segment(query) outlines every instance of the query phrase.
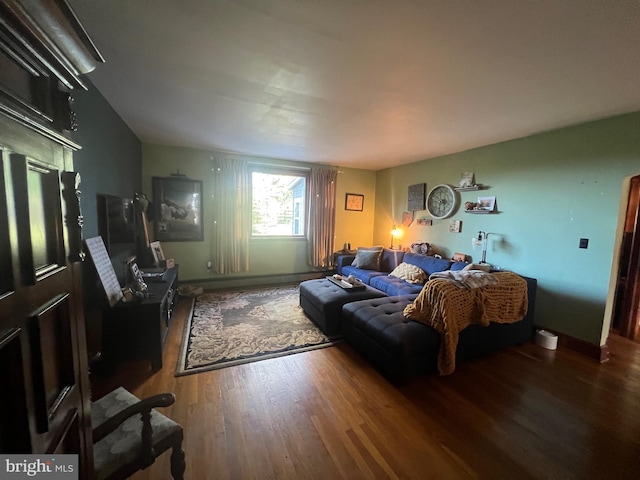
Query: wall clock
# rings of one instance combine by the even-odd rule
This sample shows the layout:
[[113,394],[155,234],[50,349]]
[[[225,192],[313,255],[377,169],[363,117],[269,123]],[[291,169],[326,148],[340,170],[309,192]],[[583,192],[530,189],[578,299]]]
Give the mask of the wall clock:
[[455,191],[451,186],[445,184],[441,184],[434,187],[429,193],[427,199],[427,209],[429,213],[433,218],[438,219],[446,218],[454,212],[458,205],[458,197]]

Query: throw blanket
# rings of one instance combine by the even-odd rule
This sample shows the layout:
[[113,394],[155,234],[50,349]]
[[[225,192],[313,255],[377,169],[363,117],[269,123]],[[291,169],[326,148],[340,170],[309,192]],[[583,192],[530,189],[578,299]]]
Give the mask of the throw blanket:
[[451,374],[455,369],[455,358],[459,332],[471,324],[488,326],[490,322],[503,323],[515,323],[524,317],[528,308],[527,285],[523,278],[511,272],[498,272],[490,274],[496,278],[496,283],[473,289],[459,288],[458,283],[440,278],[434,278],[429,280],[413,303],[404,308],[404,315],[411,320],[427,324],[441,334],[442,341],[438,357],[438,370],[441,375]]
[[495,275],[487,272],[478,270],[460,271],[454,271],[448,270],[446,271],[436,272],[430,275],[429,279],[439,278],[451,281],[462,288],[470,289],[477,288],[492,284],[498,283],[498,280]]

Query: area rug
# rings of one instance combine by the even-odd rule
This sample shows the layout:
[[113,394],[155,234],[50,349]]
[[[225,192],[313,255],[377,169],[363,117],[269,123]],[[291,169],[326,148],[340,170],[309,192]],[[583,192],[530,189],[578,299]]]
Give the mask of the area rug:
[[297,286],[287,286],[250,290],[206,293],[199,295],[196,299],[191,318],[186,327],[175,376],[192,374],[311,350],[331,346],[340,339],[324,335],[306,315],[299,305],[299,290]]

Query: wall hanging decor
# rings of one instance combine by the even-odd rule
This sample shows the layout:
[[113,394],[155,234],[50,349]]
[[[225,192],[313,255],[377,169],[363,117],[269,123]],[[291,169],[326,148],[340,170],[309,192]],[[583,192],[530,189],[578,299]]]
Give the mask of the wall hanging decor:
[[153,187],[153,201],[155,212],[154,218],[155,240],[164,242],[187,241],[203,241],[202,208],[202,189],[203,181],[174,176],[172,177],[153,177],[152,181]]
[[486,196],[484,197],[478,197],[478,205],[479,203],[481,209],[491,211],[495,209],[496,196]]
[[463,253],[455,252],[452,258],[452,260],[455,262],[465,262],[467,258],[467,255]]
[[422,183],[420,184],[412,185],[408,187],[408,211],[419,211],[425,209],[426,187],[426,183]]
[[363,211],[364,195],[360,194],[346,193],[345,200],[345,210],[354,211]]
[[412,212],[403,212],[402,215],[402,223],[403,225],[408,227],[413,223],[414,219],[414,212],[410,211]]
[[478,198],[477,202],[465,202],[465,213],[481,214],[485,214],[493,212],[495,210],[496,200],[495,196],[479,197]]
[[442,184],[433,188],[429,193],[427,203],[427,210],[432,217],[436,219],[443,219],[453,214],[458,205],[459,198],[454,189],[450,185]]
[[463,172],[460,179],[459,184],[455,189],[460,192],[471,191],[479,190],[483,188],[482,185],[475,183],[475,179],[474,172]]

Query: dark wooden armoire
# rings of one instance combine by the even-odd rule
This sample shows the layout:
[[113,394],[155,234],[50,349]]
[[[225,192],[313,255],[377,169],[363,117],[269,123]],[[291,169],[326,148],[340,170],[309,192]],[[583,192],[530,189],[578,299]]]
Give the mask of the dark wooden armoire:
[[0,198],[0,451],[4,453],[79,453],[80,479],[93,478],[92,443],[90,424],[90,396],[81,284],[82,241],[79,179],[74,171],[73,154],[81,147],[70,139],[76,123],[72,107],[73,89],[85,88],[81,77],[103,60],[65,0],[0,0],[0,183],[3,189]]

